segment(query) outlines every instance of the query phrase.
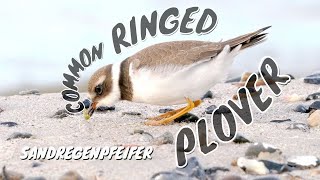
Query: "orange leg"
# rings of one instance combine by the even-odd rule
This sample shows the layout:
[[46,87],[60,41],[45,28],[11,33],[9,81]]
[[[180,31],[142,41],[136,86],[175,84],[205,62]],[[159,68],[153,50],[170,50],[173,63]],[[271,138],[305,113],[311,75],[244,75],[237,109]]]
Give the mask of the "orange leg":
[[166,113],[159,116],[152,118],[148,118],[152,120],[150,120],[145,123],[146,125],[150,125],[155,126],[168,124],[172,122],[176,119],[192,110],[193,108],[198,106],[200,105],[202,101],[200,100],[192,101],[191,99],[187,98],[186,99],[187,103],[188,103],[186,107],[182,108],[172,111]]

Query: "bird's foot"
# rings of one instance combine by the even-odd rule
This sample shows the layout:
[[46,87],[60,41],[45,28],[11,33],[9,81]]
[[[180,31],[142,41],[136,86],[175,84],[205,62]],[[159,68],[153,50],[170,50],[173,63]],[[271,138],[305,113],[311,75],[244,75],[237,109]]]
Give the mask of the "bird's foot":
[[195,106],[196,107],[201,104],[202,101],[200,100],[194,101],[190,100],[192,99],[186,98],[186,100],[188,104],[186,107],[171,111],[168,112],[159,116],[152,118],[147,118],[150,120],[144,123],[147,125],[156,126],[169,124],[170,123],[174,121],[176,119],[192,110]]

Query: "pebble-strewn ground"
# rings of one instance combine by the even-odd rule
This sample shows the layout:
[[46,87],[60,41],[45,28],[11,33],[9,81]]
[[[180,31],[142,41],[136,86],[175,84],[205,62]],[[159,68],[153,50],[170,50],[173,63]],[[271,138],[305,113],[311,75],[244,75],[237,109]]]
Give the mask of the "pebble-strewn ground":
[[[147,145],[151,144],[145,134],[132,134],[134,130],[144,130],[156,138],[168,131],[175,136],[179,128],[185,125],[189,125],[194,129],[195,123],[175,123],[170,125],[153,127],[144,125],[146,117],[158,115],[159,109],[164,107],[124,102],[117,103],[113,112],[96,112],[88,125],[81,115],[58,118],[51,117],[66,104],[59,93],[54,94],[28,95],[18,95],[7,97],[0,97],[0,108],[4,110],[0,113],[0,122],[16,122],[10,127],[6,125],[0,125],[0,167],[6,166],[7,171],[14,171],[22,174],[26,177],[37,177],[41,176],[47,179],[58,179],[66,172],[72,170],[76,171],[84,178],[98,177],[102,179],[149,179],[156,173],[162,171],[172,171],[176,165],[174,144],[153,145],[154,149],[153,159],[144,161],[114,160],[67,161],[63,160],[53,160],[35,161],[27,160],[23,161],[19,159],[20,153],[23,146],[36,146],[43,147],[52,146],[56,147],[63,146],[110,146],[124,144]],[[270,144],[280,149],[284,158],[297,155],[309,155],[320,157],[320,128],[315,127],[305,132],[298,129],[292,130],[286,129],[293,123],[307,123],[308,114],[295,112],[292,110],[299,104],[308,105],[315,101],[285,102],[284,96],[295,94],[306,95],[319,91],[319,85],[307,84],[300,80],[294,80],[288,85],[283,87],[283,94],[275,99],[271,107],[266,113],[260,113],[252,103],[254,123],[247,126],[237,120],[238,132],[253,142],[262,142]],[[197,149],[187,157],[196,156],[203,168],[218,167],[224,167],[230,170],[226,172],[218,171],[216,177],[220,179],[227,175],[237,175],[246,178],[258,177],[245,172],[237,166],[231,166],[231,162],[244,155],[251,143],[237,144],[232,142],[224,144],[220,143],[218,149],[207,156],[203,156]],[[206,108],[211,105],[220,105],[233,96],[237,88],[229,84],[217,84],[212,90],[214,99],[205,99],[203,104],[191,112],[198,116],[210,119],[210,115],[204,113]],[[273,175],[284,179],[288,179],[298,175],[304,179],[320,179],[320,174],[316,175],[315,169],[320,170],[320,166],[313,169],[292,171]],[[19,138],[7,140],[14,132],[30,133],[33,137],[24,139]],[[128,115],[121,114],[128,111],[141,112],[142,116]],[[271,120],[283,120],[291,118],[291,121],[280,123],[272,123]],[[267,87],[263,87],[266,93],[274,97]],[[209,140],[214,138],[213,131],[210,126],[210,135]],[[82,99],[86,98],[83,93]],[[173,106],[176,108],[181,106]]]

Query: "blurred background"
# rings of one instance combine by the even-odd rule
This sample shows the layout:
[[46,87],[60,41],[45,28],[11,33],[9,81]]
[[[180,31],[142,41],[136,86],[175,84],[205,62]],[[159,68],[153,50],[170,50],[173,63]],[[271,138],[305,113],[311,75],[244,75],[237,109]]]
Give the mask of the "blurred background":
[[[71,57],[78,59],[80,51],[84,48],[91,49],[93,45],[98,45],[100,41],[104,43],[104,59],[95,62],[81,73],[80,81],[76,85],[80,87],[80,91],[85,91],[88,79],[93,72],[101,66],[121,60],[150,45],[160,42],[178,40],[206,40],[215,41],[226,40],[258,29],[270,25],[268,40],[264,43],[243,52],[236,58],[229,76],[231,77],[238,76],[245,71],[257,71],[260,60],[265,56],[271,56],[277,61],[282,73],[289,73],[298,78],[309,74],[320,69],[319,59],[320,55],[320,43],[319,39],[320,25],[320,1],[316,0],[262,0],[258,1],[250,0],[231,0],[227,1],[217,0],[185,0],[177,3],[171,0],[142,0],[128,1],[118,0],[114,1],[96,0],[85,1],[81,0],[58,0],[52,1],[18,0],[2,1],[0,8],[0,95],[9,95],[16,94],[20,91],[34,88],[39,89],[41,93],[50,92],[60,92],[65,88],[62,84],[63,78],[62,74],[69,72],[68,66],[71,62]],[[127,33],[126,39],[130,42],[129,25],[132,16],[136,17],[138,27],[141,16],[145,15],[149,18],[155,9],[158,13],[158,20],[164,11],[171,7],[178,7],[180,14],[179,20],[182,19],[186,8],[198,6],[201,10],[192,16],[196,21],[188,26],[195,28],[204,8],[210,8],[215,11],[218,17],[217,28],[208,34],[199,36],[195,33],[190,35],[183,35],[178,32],[170,36],[162,35],[157,29],[157,36],[153,39],[148,33],[145,41],[139,40],[140,34],[138,29],[138,43],[134,46],[127,48],[122,47],[122,54],[116,54],[113,47],[112,38],[112,29],[116,24],[121,22],[125,25]]]

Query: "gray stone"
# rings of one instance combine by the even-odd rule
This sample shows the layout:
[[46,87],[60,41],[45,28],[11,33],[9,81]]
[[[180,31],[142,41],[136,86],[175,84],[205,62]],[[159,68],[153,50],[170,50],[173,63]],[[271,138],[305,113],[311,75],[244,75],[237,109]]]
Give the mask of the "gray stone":
[[255,143],[251,145],[250,145],[246,151],[245,156],[250,157],[258,157],[258,156],[261,152],[265,152],[274,153],[278,152],[282,153],[281,152],[280,150],[276,148],[271,145],[264,143]]
[[36,89],[32,89],[30,90],[21,91],[20,90],[19,95],[40,95],[40,91]]
[[209,91],[205,93],[201,99],[202,100],[207,98],[212,99],[213,97],[213,93],[210,91]]
[[299,105],[293,109],[295,112],[306,113],[310,112],[309,111],[309,107],[307,107],[303,105]]
[[309,107],[309,111],[314,110],[316,110],[320,109],[320,101],[316,101],[312,103]]
[[233,141],[235,143],[241,144],[244,143],[250,143],[250,141],[246,138],[243,136],[239,134],[238,133]]
[[42,165],[42,164],[38,162],[34,162],[31,164],[31,167],[35,168],[33,167],[38,167]]
[[280,173],[284,172],[291,171],[292,168],[291,168],[285,164],[282,164],[271,161],[265,160],[261,160],[259,161],[263,162],[266,168],[269,169],[270,174],[271,173]]
[[45,180],[47,179],[41,176],[37,176],[39,177],[28,177],[22,180]]
[[313,74],[308,76],[304,78],[304,82],[306,83],[313,84],[320,84],[320,73],[315,73],[317,74]]
[[155,174],[150,178],[153,180],[211,180],[215,179],[216,172],[219,171],[229,171],[229,169],[222,167],[212,167],[207,169],[203,169],[201,165],[199,163],[196,157],[192,157],[188,159],[188,161],[187,165],[183,168],[176,168],[175,170],[166,172],[160,172]]
[[85,99],[83,102],[84,105],[87,110],[90,106],[91,104],[91,101],[88,99]]
[[218,106],[212,105],[208,107],[207,107],[205,111],[206,114],[212,114],[213,112],[217,107]]
[[291,130],[294,129],[302,130],[304,132],[309,132],[310,130],[310,128],[307,124],[303,123],[294,123],[290,125],[287,129]]
[[115,110],[115,106],[101,106],[97,108],[97,111],[114,111]]
[[272,120],[269,122],[277,123],[290,122],[291,122],[291,119],[285,119],[283,120]]
[[169,144],[173,144],[174,139],[173,134],[169,132],[165,132],[164,134],[160,136],[153,139],[151,143],[155,145]]
[[11,121],[7,122],[1,122],[0,125],[6,126],[9,127],[17,126],[18,124],[14,122],[9,122]]
[[66,117],[70,114],[64,109],[60,109],[62,110],[58,110],[58,111],[54,113],[55,114],[50,117],[52,118],[56,118],[61,119]]
[[318,92],[308,95],[306,99],[307,101],[310,100],[320,99],[320,92]]
[[139,116],[142,114],[138,112],[122,112],[122,115],[126,115]]
[[255,180],[281,180],[277,177],[273,176],[262,176],[264,177],[259,177],[252,179]]
[[25,138],[31,138],[33,135],[29,133],[24,133],[16,132],[12,134],[6,139],[9,140],[20,138],[24,139]]

